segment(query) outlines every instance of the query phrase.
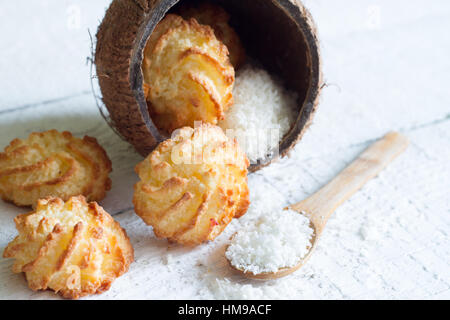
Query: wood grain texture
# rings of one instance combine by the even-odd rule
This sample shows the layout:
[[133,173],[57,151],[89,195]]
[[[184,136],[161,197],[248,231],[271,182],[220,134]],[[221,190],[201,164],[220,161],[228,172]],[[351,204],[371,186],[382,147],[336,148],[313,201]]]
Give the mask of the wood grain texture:
[[[210,291],[211,279],[229,279],[233,285],[253,285],[256,298],[257,289],[271,288],[268,297],[295,299],[450,299],[449,263],[450,259],[450,118],[448,106],[450,98],[446,82],[450,60],[443,58],[450,49],[450,38],[438,36],[439,46],[433,46],[437,35],[449,28],[450,2],[437,0],[436,6],[429,6],[428,1],[382,0],[377,2],[381,9],[381,26],[377,29],[366,26],[368,4],[355,0],[348,0],[348,9],[336,20],[339,3],[310,0],[304,1],[310,8],[321,33],[324,70],[329,87],[324,89],[318,112],[310,129],[288,157],[248,177],[252,201],[259,194],[270,196],[271,203],[285,206],[305,199],[329,181],[370,144],[390,130],[399,130],[412,142],[406,152],[338,209],[329,220],[319,246],[310,260],[300,271],[276,282],[264,284],[242,278],[231,271],[223,254],[229,237],[240,227],[252,220],[247,215],[231,224],[216,241],[192,250],[171,245],[154,237],[151,230],[133,213],[131,205],[132,187],[136,180],[134,165],[143,159],[129,144],[117,137],[99,115],[94,99],[89,92],[89,68],[82,69],[89,54],[89,38],[85,31],[88,27],[94,30],[110,1],[79,0],[83,20],[75,37],[67,37],[66,19],[49,24],[54,13],[45,6],[28,3],[16,11],[17,1],[5,3],[0,12],[0,25],[12,33],[4,38],[5,63],[1,66],[5,75],[0,104],[0,148],[4,147],[14,138],[27,136],[30,132],[49,129],[68,130],[77,136],[90,135],[96,137],[105,148],[113,163],[112,189],[101,203],[127,231],[135,249],[136,262],[132,264],[129,272],[116,280],[108,292],[88,299],[187,299],[214,298]],[[0,258],[0,299],[60,299],[51,293],[30,291],[23,276],[11,273],[12,260]],[[0,251],[17,235],[12,218],[25,211],[0,201]],[[64,16],[68,7],[60,1],[50,0],[49,5]],[[7,27],[27,20],[32,26],[26,35],[20,33],[24,28]],[[60,37],[56,52],[43,45]],[[30,50],[41,63],[30,65]],[[26,36],[30,40],[26,43],[16,41]],[[391,17],[388,12],[404,12]],[[89,12],[98,12],[92,20]],[[417,46],[417,39],[421,39],[421,46]]]

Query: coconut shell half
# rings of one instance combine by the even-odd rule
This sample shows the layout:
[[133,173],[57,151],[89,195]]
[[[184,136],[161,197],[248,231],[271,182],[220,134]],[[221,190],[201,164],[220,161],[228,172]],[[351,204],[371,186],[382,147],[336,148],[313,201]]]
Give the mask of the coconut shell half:
[[[251,165],[250,171],[255,171],[269,164],[279,156],[285,156],[300,139],[310,123],[317,107],[322,81],[319,47],[314,23],[308,11],[298,0],[210,0],[225,9],[231,16],[230,24],[242,39],[247,55],[261,63],[263,67],[283,80],[286,87],[298,93],[298,115],[295,123],[288,134],[282,139],[278,153],[264,161]],[[95,57],[96,70],[102,95],[103,102],[108,110],[115,130],[125,139],[133,145],[139,153],[145,156],[155,148],[158,143],[168,138],[156,128],[149,114],[143,88],[142,62],[144,49],[148,39],[157,24],[169,10],[176,10],[180,2],[195,0],[113,0],[98,30]]]

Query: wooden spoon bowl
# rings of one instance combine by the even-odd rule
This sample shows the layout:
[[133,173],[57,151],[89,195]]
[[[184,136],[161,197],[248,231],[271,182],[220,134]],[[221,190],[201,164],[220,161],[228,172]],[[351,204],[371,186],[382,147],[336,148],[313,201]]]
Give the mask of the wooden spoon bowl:
[[311,222],[310,226],[314,231],[311,241],[311,246],[308,251],[306,255],[302,258],[298,264],[293,267],[289,267],[281,268],[276,272],[268,272],[260,273],[256,274],[251,272],[246,272],[236,267],[227,259],[229,266],[233,269],[238,273],[244,275],[246,278],[258,280],[271,280],[281,278],[293,273],[302,267],[308,260],[317,246],[318,241],[315,227]]

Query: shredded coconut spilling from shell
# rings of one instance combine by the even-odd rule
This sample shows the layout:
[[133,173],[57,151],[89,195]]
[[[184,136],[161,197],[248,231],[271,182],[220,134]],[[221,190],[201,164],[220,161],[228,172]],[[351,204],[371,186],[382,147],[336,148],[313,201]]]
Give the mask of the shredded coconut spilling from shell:
[[245,227],[236,233],[231,242],[226,252],[226,256],[230,261],[232,265],[241,270],[255,274],[270,272],[275,272],[279,269],[285,267],[292,267],[298,264],[301,259],[306,255],[310,248],[311,244],[311,239],[314,232],[310,225],[310,220],[304,215],[291,210],[275,211],[275,212],[261,216],[256,222]]
[[287,134],[295,120],[296,114],[295,112],[297,100],[297,94],[287,91],[280,82],[269,75],[265,70],[248,65],[240,70],[237,74],[233,94],[234,100],[234,104],[226,114],[225,119],[218,124],[230,137],[235,137],[247,155],[251,163],[256,163],[258,159],[263,159],[277,148],[281,139]]

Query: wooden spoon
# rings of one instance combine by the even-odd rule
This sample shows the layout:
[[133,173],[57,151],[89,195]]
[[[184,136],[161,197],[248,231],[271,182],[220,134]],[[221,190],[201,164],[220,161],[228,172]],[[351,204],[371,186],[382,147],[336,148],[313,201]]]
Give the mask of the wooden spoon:
[[232,268],[240,272],[246,277],[254,279],[260,279],[267,280],[281,278],[297,270],[306,263],[315,248],[328,220],[337,207],[347,200],[369,180],[378,175],[387,165],[407,148],[409,142],[407,138],[401,134],[396,132],[391,132],[373,144],[367,149],[354,161],[329,183],[307,199],[288,207],[289,208],[307,216],[310,220],[311,226],[314,230],[314,235],[311,241],[311,246],[309,251],[296,266],[288,268],[282,268],[275,272],[255,274],[238,269],[229,262]]

